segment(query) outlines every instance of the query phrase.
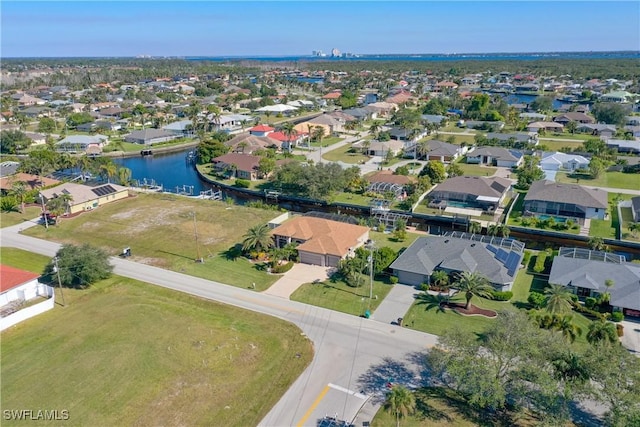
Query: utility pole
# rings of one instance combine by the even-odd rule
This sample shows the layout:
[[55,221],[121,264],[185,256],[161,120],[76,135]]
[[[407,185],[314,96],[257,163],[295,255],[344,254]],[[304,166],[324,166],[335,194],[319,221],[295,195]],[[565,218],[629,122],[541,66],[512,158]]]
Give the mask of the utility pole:
[[[62,287],[59,269],[58,264],[58,260],[57,256],[53,258],[54,264],[54,271],[56,272],[57,276],[58,283],[62,300],[62,307],[66,306],[62,289]],[[46,217],[45,220],[46,222]]]
[[45,224],[45,228],[48,230],[48,218],[46,214],[46,210],[44,201],[44,197],[40,193],[40,197],[42,208],[42,216]]
[[197,224],[196,219],[196,215],[195,211],[193,212],[194,226],[195,241],[196,247],[196,254],[197,258],[196,258],[195,262],[202,263],[203,261],[202,257],[201,257],[198,239]]
[[369,307],[370,309],[372,298],[373,300],[373,276],[374,278],[373,269],[373,252],[375,247],[374,244],[373,240],[370,239],[367,243],[368,248],[370,252],[369,259],[369,266],[370,284],[369,303]]

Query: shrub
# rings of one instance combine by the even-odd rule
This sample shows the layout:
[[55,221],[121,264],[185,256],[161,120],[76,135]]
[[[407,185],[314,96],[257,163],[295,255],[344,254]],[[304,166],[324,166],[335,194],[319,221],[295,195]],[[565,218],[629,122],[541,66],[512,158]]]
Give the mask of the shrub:
[[420,290],[424,292],[428,291],[430,289],[430,285],[427,283],[422,283],[420,286]]
[[389,278],[391,284],[397,284],[399,280],[398,277],[394,276],[390,276],[390,280]]
[[538,292],[532,291],[529,295],[527,301],[531,304],[533,308],[537,309],[541,308],[544,304],[545,300],[545,296],[543,294]]
[[614,311],[611,315],[611,320],[614,322],[619,322],[623,320],[624,320],[624,316],[622,312],[620,311]]
[[616,329],[617,335],[618,337],[622,337],[624,334],[623,329],[624,329],[623,325],[618,323],[617,325],[616,323]]
[[596,306],[597,302],[597,299],[593,297],[587,297],[585,300],[585,307],[592,309]]
[[590,309],[578,303],[574,303],[573,306],[574,310],[586,316],[586,317],[595,318],[601,320],[605,320],[605,316],[601,313],[592,309]]
[[236,187],[243,188],[249,188],[250,186],[250,181],[242,179],[236,179],[234,184]]
[[574,294],[571,294],[570,298],[573,303],[577,303],[579,300],[579,299],[578,295]]
[[496,301],[506,301],[510,300],[513,296],[513,292],[509,291],[492,291],[490,294],[489,298]]
[[286,272],[290,270],[294,265],[295,264],[291,261],[290,261],[285,264],[281,264],[276,266],[272,268],[271,272],[275,274],[285,273]]
[[533,271],[537,273],[542,273],[545,269],[545,262],[547,257],[547,253],[545,252],[539,252],[537,256],[536,261],[533,268]]
[[524,251],[523,259],[522,261],[522,265],[527,266],[528,266],[531,256],[531,252],[529,251]]
[[528,218],[522,218],[521,221],[521,225],[524,227],[529,227],[531,224],[531,220]]

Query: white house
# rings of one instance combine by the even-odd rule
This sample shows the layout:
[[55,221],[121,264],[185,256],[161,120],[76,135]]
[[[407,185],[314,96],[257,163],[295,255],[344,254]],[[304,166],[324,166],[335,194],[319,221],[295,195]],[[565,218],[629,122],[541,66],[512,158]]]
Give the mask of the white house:
[[61,152],[87,152],[89,148],[94,148],[97,152],[101,152],[103,147],[108,143],[108,137],[104,135],[96,134],[94,135],[69,135],[62,140],[56,143],[56,151]]
[[543,154],[540,163],[540,167],[544,170],[556,171],[562,169],[572,171],[588,169],[589,163],[588,159],[579,155],[568,153],[556,152],[554,153],[548,152]]
[[[54,297],[53,288],[38,281],[40,275],[4,265],[0,264],[0,309],[2,316],[0,319],[0,330],[4,330],[22,321],[51,309],[54,307]],[[38,297],[42,298],[42,301],[24,308],[22,308],[25,303]]]

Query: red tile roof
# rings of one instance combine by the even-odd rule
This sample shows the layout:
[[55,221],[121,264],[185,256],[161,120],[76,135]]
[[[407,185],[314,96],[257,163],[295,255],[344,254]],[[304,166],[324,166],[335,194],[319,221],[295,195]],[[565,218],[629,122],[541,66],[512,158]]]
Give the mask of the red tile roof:
[[335,92],[331,92],[323,96],[323,99],[338,99],[342,95],[341,92],[337,92],[333,91]]
[[35,273],[30,272],[0,264],[0,292],[4,292],[9,290],[17,286],[21,285],[41,276]]
[[273,131],[276,129],[275,128],[265,125],[258,125],[249,129],[250,132],[254,131],[257,132],[268,132]]
[[284,142],[287,141],[294,141],[298,139],[301,135],[301,134],[297,132],[289,137],[287,136],[282,132],[274,132],[267,135],[270,138],[280,141]]

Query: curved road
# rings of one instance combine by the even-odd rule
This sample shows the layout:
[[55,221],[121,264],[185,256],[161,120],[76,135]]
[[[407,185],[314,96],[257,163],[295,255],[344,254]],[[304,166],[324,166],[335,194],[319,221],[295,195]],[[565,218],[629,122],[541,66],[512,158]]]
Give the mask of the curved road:
[[[388,380],[411,383],[419,380],[419,375],[407,375],[407,372],[419,370],[419,355],[436,343],[437,336],[296,302],[286,299],[190,276],[118,258],[111,257],[115,274],[280,318],[296,324],[313,343],[315,352],[312,363],[295,382],[261,422],[260,426],[317,426],[319,419],[327,415],[352,422],[369,397],[379,398]],[[24,224],[0,229],[1,246],[13,247],[53,257],[59,248],[59,244],[22,235],[19,231],[29,226]],[[380,402],[373,398],[367,405],[366,413],[370,415]]]

